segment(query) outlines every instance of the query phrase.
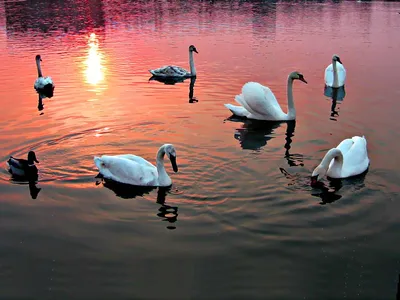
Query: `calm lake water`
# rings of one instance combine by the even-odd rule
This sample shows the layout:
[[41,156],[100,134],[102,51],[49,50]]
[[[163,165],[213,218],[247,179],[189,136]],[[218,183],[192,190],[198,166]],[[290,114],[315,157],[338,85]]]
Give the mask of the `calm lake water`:
[[[0,204],[0,299],[395,299],[400,268],[399,146],[400,72],[400,3],[371,1],[179,1],[79,0],[57,1],[0,1],[0,73],[2,77],[0,133]],[[157,150],[165,142],[176,146],[179,172],[174,174],[168,163],[173,185],[169,192],[123,190],[98,182],[94,155],[134,153],[154,162]],[[222,104],[232,103],[246,81],[257,81],[270,87],[286,112],[286,78],[294,70],[301,71],[308,83],[294,82],[294,93],[297,115],[296,122],[280,123],[228,120],[231,114]],[[310,175],[327,150],[353,135],[366,135],[371,166],[365,176],[333,184],[326,180],[321,188],[310,188]],[[188,47],[192,43],[200,53],[194,55],[198,74],[196,80],[171,85],[149,80],[149,69],[172,63],[188,68]],[[39,161],[39,182],[35,185],[13,181],[5,166],[9,155],[25,158],[29,150],[35,150]],[[348,74],[343,101],[333,101],[324,90],[324,71],[333,54],[339,54]],[[37,75],[34,57],[41,53],[43,73],[52,77],[56,85],[54,98],[43,100],[44,108],[38,110],[38,96],[32,87]]]

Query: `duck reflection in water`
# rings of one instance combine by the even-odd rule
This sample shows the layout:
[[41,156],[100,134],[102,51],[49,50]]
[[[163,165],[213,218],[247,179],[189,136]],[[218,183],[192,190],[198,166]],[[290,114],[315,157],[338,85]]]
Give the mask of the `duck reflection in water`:
[[38,188],[36,184],[37,184],[37,180],[31,179],[29,179],[27,183],[26,179],[25,179],[18,177],[13,176],[10,181],[14,183],[15,184],[21,185],[25,185],[28,184],[29,190],[30,195],[32,199],[37,199],[38,195],[40,192],[42,188]]
[[[138,197],[142,197],[148,194],[153,190],[157,189],[157,187],[137,186],[120,183],[115,181],[104,178],[100,173],[94,178],[101,179],[98,181],[96,181],[96,185],[103,183],[103,186],[111,190],[119,197],[125,199],[132,199]],[[171,188],[172,187],[158,187],[157,197],[157,203],[161,205],[158,209],[157,216],[161,218],[163,222],[164,221],[168,221],[170,223],[174,223],[177,221],[178,213],[178,207],[168,205],[165,203],[167,195]],[[175,229],[176,227],[172,225],[168,225],[166,229]]]
[[14,175],[12,175],[11,179],[9,180],[15,184],[21,185],[25,185],[28,184],[30,195],[32,199],[37,199],[38,195],[42,188],[38,188],[37,185],[38,180],[38,176],[23,177]]
[[[153,81],[153,80],[161,82],[167,85],[174,85],[177,83],[181,83],[188,79],[186,76],[186,78],[172,77],[170,78],[153,76],[149,78],[149,81]],[[197,103],[198,101],[199,100],[195,97],[194,96],[194,87],[196,80],[196,76],[192,76],[194,77],[190,77],[189,92],[189,103]]]
[[337,110],[336,111],[337,102],[340,101],[340,102],[344,100],[346,94],[344,85],[338,88],[335,88],[329,87],[325,85],[324,90],[324,96],[328,97],[332,99],[331,111],[330,116],[330,120],[337,121],[337,116],[339,116],[339,114]]

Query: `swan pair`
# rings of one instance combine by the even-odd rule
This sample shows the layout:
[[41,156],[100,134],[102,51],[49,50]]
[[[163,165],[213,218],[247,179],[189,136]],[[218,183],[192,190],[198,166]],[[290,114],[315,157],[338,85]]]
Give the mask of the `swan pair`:
[[[271,121],[286,121],[295,120],[296,116],[293,94],[293,84],[294,80],[299,80],[305,83],[307,83],[302,73],[295,71],[288,75],[287,89],[288,113],[284,113],[271,89],[256,82],[247,82],[242,88],[242,93],[235,97],[236,102],[240,104],[240,106],[236,106],[231,104],[225,104],[225,107],[229,109],[233,114],[239,117],[245,117],[249,119],[253,119]],[[343,86],[346,78],[346,71],[338,55],[333,55],[331,64],[325,69],[325,85],[333,87],[338,87]]]

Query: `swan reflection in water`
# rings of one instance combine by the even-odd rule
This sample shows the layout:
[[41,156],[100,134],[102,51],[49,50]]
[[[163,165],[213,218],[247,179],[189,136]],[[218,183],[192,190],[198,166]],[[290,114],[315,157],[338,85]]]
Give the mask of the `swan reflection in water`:
[[[42,111],[43,111],[44,107],[43,101],[43,97],[39,94],[38,99],[38,105],[37,107],[39,112],[40,112]],[[42,112],[41,114],[42,116],[43,112]]]
[[[157,187],[153,187],[137,186],[120,183],[112,180],[106,179],[99,173],[95,178],[100,179],[100,181],[96,181],[96,185],[103,184],[103,186],[111,190],[119,197],[125,199],[132,199],[138,197],[142,197],[147,194],[156,189]],[[158,209],[157,216],[161,218],[162,221],[166,221],[170,223],[167,227],[167,229],[177,229],[173,224],[177,221],[178,213],[178,206],[171,206],[165,203],[167,195],[171,188],[171,187],[166,188],[164,187],[158,187],[157,197],[156,203],[161,205]]]
[[337,192],[343,187],[350,186],[358,190],[365,186],[364,182],[367,171],[355,177],[340,179],[328,179],[329,181],[328,185],[322,182],[318,182],[316,186],[312,188],[311,194],[312,196],[321,198],[320,204],[323,205],[332,203],[342,198],[342,195]]
[[272,133],[284,123],[286,123],[287,127],[285,135],[285,145],[284,143],[285,152],[284,156],[290,166],[303,166],[303,154],[290,154],[289,150],[291,149],[292,138],[294,134],[296,124],[296,120],[290,121],[264,121],[249,119],[244,119],[233,116],[227,119],[234,122],[242,122],[243,124],[241,128],[236,129],[234,137],[240,144],[243,149],[258,150],[267,145],[267,142],[273,138]]
[[[167,85],[174,85],[177,83],[181,83],[188,79],[187,77],[185,78],[181,78],[177,77],[167,78],[153,76],[149,78],[149,81],[157,81],[163,83]],[[196,77],[190,77],[189,92],[189,103],[197,103],[198,101],[199,100],[195,97],[194,96],[194,86],[196,81]]]
[[337,121],[337,116],[339,116],[339,114],[337,110],[335,110],[337,105],[338,100],[339,101],[343,101],[346,94],[344,85],[338,88],[335,88],[329,87],[325,85],[324,90],[324,96],[328,97],[332,99],[331,112],[330,116],[330,120]]

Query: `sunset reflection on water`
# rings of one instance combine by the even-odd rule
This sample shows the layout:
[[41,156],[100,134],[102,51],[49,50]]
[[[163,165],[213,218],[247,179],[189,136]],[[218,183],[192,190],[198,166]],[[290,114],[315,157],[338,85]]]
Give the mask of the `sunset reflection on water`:
[[[400,3],[383,1],[193,1],[70,0],[64,1],[37,0],[33,1],[0,1],[0,72],[2,76],[0,132],[0,189],[1,193],[0,260],[0,298],[11,299],[31,298],[86,299],[112,298],[181,299],[242,299],[347,298],[393,299],[400,246],[393,242],[397,238],[399,202],[397,198],[399,173],[397,165],[399,126],[396,120],[400,106],[397,70],[399,66]],[[172,143],[176,149],[179,171],[173,174],[169,160],[164,164],[174,183],[170,190],[151,189],[145,190],[126,189],[99,181],[92,157],[105,154],[136,154],[155,164],[157,149],[164,143]],[[302,72],[309,84],[295,83],[293,88],[297,117],[295,122],[266,123],[233,118],[223,104],[232,103],[246,81],[256,81],[271,88],[283,110],[287,110],[286,84],[288,74],[295,70]],[[320,162],[325,152],[345,138],[366,134],[371,165],[366,176],[337,185],[325,183],[325,188],[310,188],[309,178],[313,168]],[[198,78],[175,83],[150,80],[150,70],[170,63],[188,69],[188,47],[192,43],[200,52],[194,56]],[[30,149],[38,155],[39,181],[33,184],[12,181],[5,165],[9,155],[25,158]],[[340,55],[348,71],[345,100],[324,92],[324,71],[334,53]],[[55,83],[54,97],[43,100],[43,108],[38,112],[38,96],[32,87],[37,75],[34,58],[41,54],[44,75],[52,77]]]

